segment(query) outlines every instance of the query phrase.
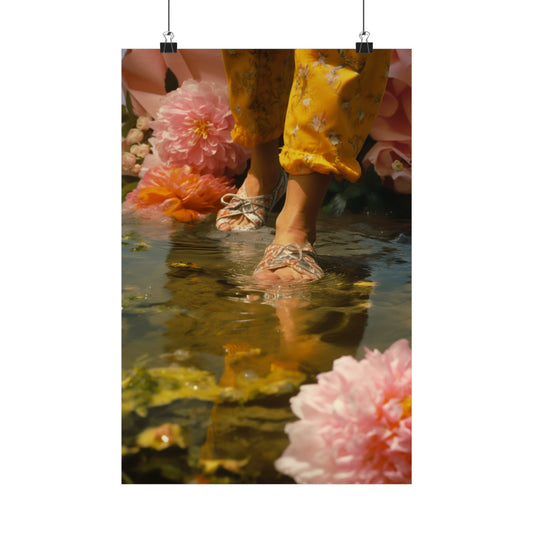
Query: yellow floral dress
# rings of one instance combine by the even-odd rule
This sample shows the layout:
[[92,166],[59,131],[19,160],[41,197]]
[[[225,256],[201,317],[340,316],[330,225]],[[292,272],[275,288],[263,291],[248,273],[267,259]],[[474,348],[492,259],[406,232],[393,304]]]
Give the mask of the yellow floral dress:
[[283,133],[284,143],[280,156],[281,165],[290,174],[298,175],[311,173],[334,174],[338,179],[345,178],[355,183],[362,172],[356,158],[368,134],[379,109],[387,80],[391,50],[375,50],[370,54],[359,54],[352,50],[298,50],[223,50],[223,58],[229,85],[230,105],[236,123],[232,133],[234,141],[248,148],[277,138]]

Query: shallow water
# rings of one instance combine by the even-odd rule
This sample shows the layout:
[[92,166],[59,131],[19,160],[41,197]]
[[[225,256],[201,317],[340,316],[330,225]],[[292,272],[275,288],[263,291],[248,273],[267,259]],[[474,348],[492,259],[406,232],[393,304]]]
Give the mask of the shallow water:
[[273,463],[289,443],[283,429],[286,423],[295,420],[288,403],[301,384],[314,382],[317,373],[330,371],[334,360],[344,354],[364,357],[364,346],[382,351],[399,338],[411,339],[411,221],[379,216],[345,214],[338,217],[320,215],[316,248],[326,275],[318,282],[291,288],[257,286],[250,275],[274,235],[272,217],[260,231],[243,233],[218,232],[212,219],[195,225],[177,225],[169,229],[131,217],[123,220],[123,481],[140,483],[291,483],[291,479],[276,472]]

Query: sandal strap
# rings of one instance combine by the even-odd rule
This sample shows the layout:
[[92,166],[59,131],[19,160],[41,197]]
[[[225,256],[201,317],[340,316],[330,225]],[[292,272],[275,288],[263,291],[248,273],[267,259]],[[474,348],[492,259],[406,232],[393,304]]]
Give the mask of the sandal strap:
[[[231,218],[240,215],[244,216],[256,229],[265,223],[264,214],[265,210],[264,197],[260,196],[256,197],[243,197],[238,194],[228,193],[221,198],[221,203],[225,206],[219,212],[217,219],[217,225],[227,218]],[[244,229],[248,229],[247,225]]]
[[[221,199],[221,203],[225,206],[219,212],[217,219],[217,227],[223,219],[242,215],[249,221],[255,230],[265,224],[265,212],[269,212],[275,205],[285,192],[288,179],[287,175],[284,170],[273,191],[269,194],[251,197],[247,196],[244,184],[236,194],[232,193],[225,194]],[[246,230],[251,229],[248,225],[239,229]],[[235,230],[239,230],[238,226]]]
[[306,274],[315,279],[321,278],[324,274],[317,262],[317,256],[311,243],[308,242],[301,246],[295,243],[291,243],[286,245],[276,244],[272,244],[267,247],[262,260],[254,271],[254,275],[263,270],[275,270],[284,267],[289,267],[301,274]]

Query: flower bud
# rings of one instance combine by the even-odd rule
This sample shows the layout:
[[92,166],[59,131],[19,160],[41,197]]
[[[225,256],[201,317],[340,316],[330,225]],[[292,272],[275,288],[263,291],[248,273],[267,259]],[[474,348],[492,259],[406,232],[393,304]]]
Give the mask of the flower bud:
[[136,159],[135,155],[129,152],[124,152],[122,155],[122,169],[125,170],[131,170],[136,164]]
[[136,156],[140,158],[143,158],[150,153],[150,146],[147,144],[142,143],[144,144],[135,144],[130,147],[130,152]]
[[146,130],[150,128],[150,124],[151,120],[148,116],[140,116],[142,117],[138,117],[136,125],[137,128],[141,130]]
[[143,131],[140,130],[136,128],[131,128],[128,133],[126,140],[129,145],[142,142],[144,135]]

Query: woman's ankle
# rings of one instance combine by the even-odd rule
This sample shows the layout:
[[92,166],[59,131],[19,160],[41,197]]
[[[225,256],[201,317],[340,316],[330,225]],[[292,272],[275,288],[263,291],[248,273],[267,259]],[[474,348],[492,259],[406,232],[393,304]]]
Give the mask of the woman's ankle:
[[251,165],[246,180],[246,191],[248,196],[256,196],[268,194],[275,188],[281,176],[282,168],[279,162],[279,152],[277,139],[264,144],[256,146],[252,150]]
[[294,243],[302,245],[308,242],[314,244],[316,237],[316,221],[306,219],[304,213],[288,213],[282,210],[279,215],[276,221],[276,234],[273,242],[279,244],[287,244]]

